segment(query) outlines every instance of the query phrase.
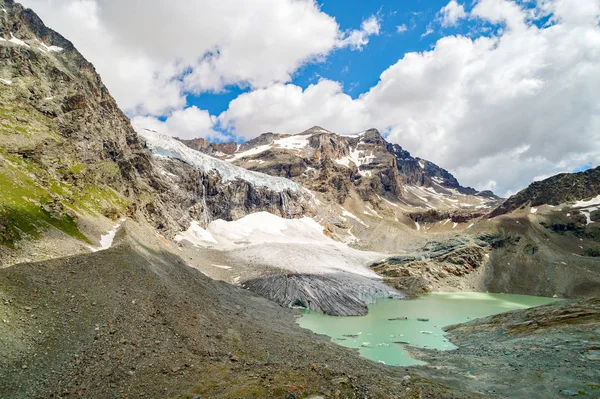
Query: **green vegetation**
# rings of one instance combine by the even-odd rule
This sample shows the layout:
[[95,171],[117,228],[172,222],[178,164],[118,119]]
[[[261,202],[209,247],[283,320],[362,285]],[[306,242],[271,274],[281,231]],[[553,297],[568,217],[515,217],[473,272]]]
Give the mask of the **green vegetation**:
[[[100,214],[116,218],[127,208],[128,203],[113,190],[106,186],[91,183],[78,187],[56,178],[31,161],[12,154],[5,154],[0,150],[0,222],[0,244],[11,246],[23,239],[37,239],[43,231],[53,227],[75,238],[89,243],[89,239],[77,228],[76,213]],[[82,164],[76,164],[68,168],[83,172],[87,168]]]
[[[103,215],[112,218],[118,218],[128,207],[129,203],[104,183],[116,181],[120,178],[120,168],[113,162],[101,162],[91,165],[79,161],[76,151],[67,147],[59,147],[60,143],[67,145],[59,132],[57,121],[35,109],[29,104],[23,103],[10,90],[0,93],[0,137],[4,137],[0,146],[0,245],[14,246],[19,241],[25,239],[38,239],[43,232],[53,227],[75,238],[86,242],[90,242],[77,227],[77,214]],[[41,145],[44,149],[56,147],[57,151],[52,168],[46,167],[40,159],[45,150],[39,151]]]

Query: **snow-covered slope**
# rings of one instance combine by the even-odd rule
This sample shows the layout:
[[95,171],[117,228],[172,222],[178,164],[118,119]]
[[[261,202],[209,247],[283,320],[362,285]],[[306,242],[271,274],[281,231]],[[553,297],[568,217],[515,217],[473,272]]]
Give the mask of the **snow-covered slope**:
[[191,149],[184,144],[170,136],[147,129],[136,127],[136,132],[145,139],[148,146],[155,155],[179,159],[191,165],[195,168],[203,172],[215,171],[219,173],[224,183],[238,179],[246,181],[257,187],[265,187],[274,191],[279,192],[289,190],[298,191],[300,186],[289,179],[271,176],[262,173],[250,171],[215,158],[197,151]]
[[272,142],[245,149],[240,147],[231,157],[224,158],[228,162],[233,162],[246,157],[253,157],[272,149],[279,149],[296,152],[297,153],[303,153],[307,151],[311,151],[309,139],[316,133],[332,133],[320,128],[319,130],[311,130],[304,133],[292,135],[281,135],[274,139]]
[[300,219],[285,219],[267,212],[257,212],[234,221],[218,220],[211,222],[206,230],[201,228],[197,222],[193,222],[187,230],[175,236],[178,242],[186,241],[196,246],[209,247],[227,252],[241,262],[252,262],[296,273],[314,274],[321,275],[331,273],[348,273],[378,279],[377,275],[366,266],[386,256],[375,252],[361,251],[351,248],[324,235],[322,226],[308,216]]

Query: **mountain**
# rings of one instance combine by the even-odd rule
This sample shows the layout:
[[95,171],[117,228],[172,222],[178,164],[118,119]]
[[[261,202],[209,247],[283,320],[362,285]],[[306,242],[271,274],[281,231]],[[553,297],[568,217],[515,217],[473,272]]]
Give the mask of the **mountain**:
[[[308,212],[310,207],[302,196],[291,190],[289,194],[244,180],[247,171],[228,165],[229,172],[240,176],[222,185],[224,178],[214,169],[196,168],[177,158],[167,159],[155,156],[117,105],[93,67],[68,40],[45,26],[33,11],[13,2],[3,0],[0,15],[0,60],[0,127],[2,134],[0,149],[0,239],[1,265],[8,265],[24,260],[37,260],[98,249],[103,233],[111,229],[119,218],[130,217],[153,226],[159,234],[170,237],[187,228],[192,220],[235,219],[250,213],[265,210],[291,217]],[[270,176],[258,175],[260,180],[269,180]],[[296,186],[291,181],[286,186]]]
[[536,207],[542,205],[551,205],[555,206],[566,203],[592,198],[600,195],[600,166],[594,169],[590,169],[579,173],[565,173],[556,175],[541,181],[534,182],[528,187],[507,199],[497,208],[489,214],[489,217],[493,217],[508,213],[520,208],[527,206]]
[[[492,194],[461,186],[449,172],[388,142],[374,129],[345,137],[316,126],[299,134],[265,134],[243,144],[179,140],[155,131],[131,126],[94,69],[69,41],[45,26],[33,12],[9,0],[0,0],[0,352],[0,397],[223,397],[425,397],[436,398],[516,396],[515,370],[527,369],[527,354],[540,352],[532,369],[538,383],[526,393],[557,392],[558,387],[594,391],[596,347],[586,342],[597,328],[598,300],[567,301],[534,310],[511,313],[453,328],[451,338],[459,347],[453,354],[423,353],[429,364],[413,368],[393,368],[372,362],[296,325],[296,306],[336,316],[366,314],[369,304],[384,298],[400,298],[436,291],[478,291],[578,298],[600,296],[598,171],[550,178],[504,202]],[[489,373],[497,364],[502,373]]]
[[[449,196],[459,194],[481,197],[481,204],[487,199],[499,199],[489,192],[479,192],[469,187],[462,187],[452,174],[429,161],[413,157],[399,145],[388,143],[375,128],[350,136],[339,135],[317,126],[300,133],[296,134],[285,134],[265,133],[241,145],[232,153],[233,143],[219,144],[209,144],[204,141],[182,141],[191,148],[207,153],[250,170],[260,171],[267,174],[289,178],[299,182],[311,189],[322,192],[330,192],[339,203],[343,203],[352,191],[358,192],[364,200],[369,201],[379,195],[413,204],[423,205],[423,199],[406,187],[428,188],[430,193]],[[215,146],[227,145],[229,151],[214,151]]]

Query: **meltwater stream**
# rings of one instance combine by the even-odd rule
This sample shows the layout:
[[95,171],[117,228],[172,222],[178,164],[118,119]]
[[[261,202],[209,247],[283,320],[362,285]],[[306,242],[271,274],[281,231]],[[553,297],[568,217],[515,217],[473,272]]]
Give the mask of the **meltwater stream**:
[[474,293],[434,293],[409,300],[385,299],[369,306],[369,312],[366,316],[334,317],[308,310],[298,319],[299,325],[314,332],[330,336],[335,343],[352,348],[358,348],[361,356],[390,365],[401,366],[415,365],[424,363],[410,357],[404,350],[403,346],[407,344],[414,346],[446,350],[456,348],[446,338],[441,327],[509,311],[547,304],[559,300],[555,298],[550,298],[521,295]]

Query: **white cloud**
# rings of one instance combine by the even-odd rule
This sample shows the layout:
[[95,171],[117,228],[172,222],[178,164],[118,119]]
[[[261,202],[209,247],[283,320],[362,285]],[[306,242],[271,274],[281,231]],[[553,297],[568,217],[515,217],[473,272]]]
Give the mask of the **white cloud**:
[[369,36],[375,35],[379,35],[380,31],[380,22],[377,16],[372,16],[362,22],[360,30],[353,30],[345,34],[345,37],[338,41],[337,47],[348,47],[352,48],[356,50],[361,50],[364,46],[368,44],[369,40]]
[[[554,25],[540,28],[528,20],[528,11],[522,10],[514,3],[483,0],[475,5],[472,17],[507,26],[498,36],[472,38],[453,36],[440,38],[431,51],[408,54],[382,73],[378,84],[354,100],[344,94],[335,82],[323,81],[302,91],[298,86],[284,85],[245,94],[232,102],[229,110],[219,117],[246,138],[270,130],[294,132],[316,124],[344,133],[355,132],[368,127],[376,127],[389,134],[388,138],[419,156],[429,159],[454,172],[463,184],[481,188],[495,187],[501,195],[523,188],[536,176],[568,171],[588,162],[597,163],[600,158],[600,98],[597,94],[600,90],[600,28],[597,23],[600,13],[596,0],[556,0],[543,5],[553,12]],[[572,11],[575,7],[582,7],[596,16]],[[486,11],[489,6],[500,11],[493,17]]]
[[238,136],[248,139],[268,131],[279,132],[300,132],[314,125],[334,128],[340,132],[350,132],[360,126],[364,127],[366,122],[364,105],[344,93],[340,84],[334,81],[322,79],[317,83],[309,86],[304,90],[298,86],[290,84],[276,84],[264,89],[257,90],[241,95],[230,103],[229,109],[219,116],[221,126],[230,130]]
[[[35,9],[48,24],[68,37],[97,68],[120,105],[131,113],[141,115],[171,115],[164,123],[153,117],[137,117],[136,121],[182,136],[220,137],[215,125],[248,139],[266,131],[297,132],[317,124],[344,134],[371,127],[377,127],[414,154],[431,160],[455,173],[462,183],[482,189],[495,187],[501,195],[524,187],[534,178],[568,170],[600,159],[600,51],[600,2],[596,0],[538,0],[537,7],[507,0],[478,0],[468,15],[461,4],[451,0],[439,13],[444,24],[453,24],[462,19],[477,26],[492,24],[500,27],[495,35],[466,37],[449,35],[438,40],[430,51],[408,53],[380,74],[380,82],[357,98],[348,97],[339,83],[325,79],[304,89],[289,83],[291,75],[304,63],[321,61],[334,50],[344,47],[359,51],[381,28],[377,17],[367,18],[357,30],[342,31],[333,17],[322,12],[314,0],[209,0],[205,1],[179,0],[176,6],[160,0],[147,0],[141,12],[139,2],[118,0],[22,0]],[[218,119],[195,107],[184,110],[186,91],[218,90],[233,84],[250,86],[252,90],[239,96]],[[540,28],[531,21],[549,15],[549,23]],[[423,36],[433,33],[431,24]]]
[[441,25],[445,27],[455,26],[459,20],[464,19],[467,15],[463,5],[458,4],[456,0],[452,0],[440,10],[440,17]]
[[[512,1],[504,0],[479,0],[472,10],[471,15],[488,21],[494,23],[505,23],[509,29],[526,29],[525,21],[527,14],[518,4]],[[582,0],[585,1],[596,1],[594,0]]]
[[220,133],[214,130],[215,125],[217,121],[216,117],[212,116],[205,110],[201,110],[195,106],[193,106],[182,110],[178,110],[172,113],[164,122],[154,117],[144,116],[139,116],[132,118],[132,123],[138,126],[179,137],[183,139],[190,139],[200,137],[210,139],[224,139],[225,137]]
[[408,29],[408,28],[406,24],[401,24],[403,25],[398,25],[397,28],[397,33],[403,33],[407,31]]
[[428,36],[434,32],[431,26],[429,24],[426,28],[426,30],[421,36],[421,38]]
[[96,66],[107,86],[121,107],[131,114],[168,115],[171,111],[185,107],[185,94],[221,90],[228,85],[238,85],[258,88],[290,80],[292,74],[305,63],[323,60],[330,52],[343,47],[359,50],[368,43],[368,36],[379,34],[379,22],[375,16],[362,22],[361,29],[343,32],[334,18],[321,11],[315,0],[209,0],[205,1],[177,0],[177,6],[161,0],[136,1],[132,0],[22,0],[23,4],[34,9],[47,24],[74,42],[75,46]]

